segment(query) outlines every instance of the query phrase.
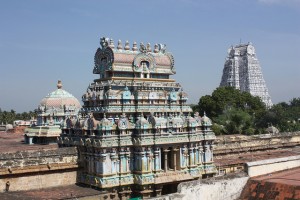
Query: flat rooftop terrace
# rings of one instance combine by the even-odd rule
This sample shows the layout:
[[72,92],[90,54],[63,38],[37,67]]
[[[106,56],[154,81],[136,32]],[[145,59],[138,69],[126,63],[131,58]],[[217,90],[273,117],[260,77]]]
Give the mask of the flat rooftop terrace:
[[235,154],[223,156],[218,156],[214,157],[214,161],[217,167],[218,166],[226,166],[235,164],[241,164],[241,165],[247,162],[257,161],[262,160],[278,158],[300,155],[300,147],[295,147],[293,148],[281,149],[264,151],[250,152],[243,152],[239,154]]
[[[251,178],[253,180],[257,181],[277,183],[289,185],[296,186],[300,186],[300,167],[298,168],[296,168],[278,172],[260,176]],[[300,193],[300,190],[299,191]]]
[[96,200],[97,199],[96,196],[103,193],[103,192],[87,187],[75,185],[72,185],[68,186],[63,186],[44,189],[31,190],[27,191],[20,191],[8,192],[0,193],[0,199],[3,200],[47,200],[51,199],[51,200],[72,199],[76,199],[82,197],[95,197]]
[[300,199],[300,168],[291,169],[284,171],[278,172],[260,176],[251,178],[247,183],[241,195],[240,199],[245,200],[296,200]]
[[46,145],[36,144],[29,145],[24,143],[24,138],[23,134],[17,133],[7,133],[9,132],[0,131],[0,151],[1,153],[8,152],[26,151],[35,150],[42,150],[57,149],[59,145],[55,144],[50,144]]

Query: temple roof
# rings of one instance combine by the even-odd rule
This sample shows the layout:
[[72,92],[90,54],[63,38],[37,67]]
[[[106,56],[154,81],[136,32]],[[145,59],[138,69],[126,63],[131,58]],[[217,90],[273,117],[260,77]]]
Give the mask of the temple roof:
[[81,108],[81,106],[78,100],[73,95],[66,91],[62,89],[62,86],[61,81],[58,81],[57,88],[58,89],[50,93],[40,101],[40,106],[52,107],[61,108],[64,106],[75,106],[75,108]]
[[[159,44],[155,44],[152,52],[150,43],[147,43],[145,46],[141,41],[139,49],[135,41],[131,50],[128,41],[126,41],[124,48],[120,39],[116,48],[115,47],[112,39],[105,38],[101,38],[101,48],[97,49],[94,59],[95,65],[93,73],[97,74],[101,74],[105,71],[133,72],[138,72],[145,71],[153,73],[162,74],[175,74],[176,72],[174,65],[174,59],[171,53],[166,51],[166,45]],[[142,64],[143,62],[147,63],[147,66]],[[148,68],[146,70],[145,66]]]

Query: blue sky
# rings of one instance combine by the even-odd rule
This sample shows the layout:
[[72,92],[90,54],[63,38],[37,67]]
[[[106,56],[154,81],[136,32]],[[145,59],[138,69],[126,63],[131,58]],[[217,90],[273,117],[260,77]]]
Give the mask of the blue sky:
[[300,0],[161,0],[143,1],[139,0],[119,1],[83,0],[40,0],[8,1],[0,0],[0,109],[5,110],[14,109],[19,112],[32,110],[36,108],[42,98],[55,89],[57,80],[61,78],[65,89],[81,100],[81,95],[85,92],[87,87],[97,76],[92,74],[94,53],[99,46],[99,38],[105,36],[114,39],[115,43],[120,39],[124,42],[128,39],[131,45],[133,41],[146,43],[150,42],[152,46],[156,43],[165,43],[174,56],[177,73],[174,77],[189,95],[190,103],[197,103],[200,97],[211,93],[220,83],[225,57],[230,46],[240,43],[252,42],[255,47],[270,94],[274,103],[288,101],[294,97],[300,97],[299,79],[300,75]]

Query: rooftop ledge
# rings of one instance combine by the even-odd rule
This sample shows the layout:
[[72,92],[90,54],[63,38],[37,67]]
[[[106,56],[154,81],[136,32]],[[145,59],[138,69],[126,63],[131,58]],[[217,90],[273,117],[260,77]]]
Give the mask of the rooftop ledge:
[[245,164],[249,167],[262,165],[269,164],[279,163],[289,161],[298,160],[300,159],[300,155],[298,156],[292,156],[280,158],[270,159],[258,161],[252,162],[248,162]]
[[173,79],[164,79],[148,78],[136,78],[120,77],[113,77],[109,78],[95,79],[94,80],[94,81],[98,81],[113,80],[122,80],[137,81],[141,81],[145,82],[147,81],[151,82],[152,81],[167,82],[175,82],[175,80]]

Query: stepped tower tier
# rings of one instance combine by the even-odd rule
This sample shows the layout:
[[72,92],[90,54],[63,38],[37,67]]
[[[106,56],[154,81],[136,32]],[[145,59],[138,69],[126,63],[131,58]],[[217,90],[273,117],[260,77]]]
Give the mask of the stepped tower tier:
[[133,123],[137,120],[138,113],[142,113],[147,116],[154,112],[161,115],[178,114],[182,113],[186,115],[193,110],[187,105],[188,95],[182,91],[182,86],[169,76],[176,73],[173,55],[166,51],[166,45],[155,45],[153,53],[149,43],[145,46],[142,42],[138,51],[135,42],[131,51],[127,40],[124,50],[120,40],[118,43],[118,48],[114,48],[113,41],[106,38],[102,38],[100,43],[102,47],[97,49],[94,58],[95,65],[92,73],[99,75],[89,86],[86,93],[82,97],[84,105],[81,113],[93,112],[95,119],[102,119],[104,113],[109,113],[106,117],[119,119],[122,113],[127,113]]
[[59,146],[77,146],[79,151],[79,157],[83,170],[78,178],[80,182],[105,190],[113,196],[118,195],[121,199],[131,196],[147,197],[160,195],[171,188],[175,188],[179,182],[213,175],[217,171],[213,162],[213,143],[215,136],[210,128],[211,120],[205,116],[201,118],[197,112],[193,118],[190,114],[193,110],[187,104],[188,96],[183,90],[180,84],[169,77],[176,73],[173,55],[166,50],[166,45],[156,44],[152,50],[151,45],[140,43],[139,48],[135,41],[131,49],[128,41],[123,45],[120,39],[115,47],[113,39],[101,38],[100,43],[101,47],[97,49],[94,57],[95,65],[92,72],[98,76],[88,87],[86,92],[82,97],[84,105],[80,112],[81,118],[76,120],[66,119],[64,124],[63,132],[58,139]]
[[244,44],[237,45],[228,49],[228,55],[225,62],[221,81],[220,86],[230,86],[234,87],[239,90],[248,92],[254,96],[258,96],[265,103],[267,107],[271,107],[273,105],[264,79],[262,73],[260,65],[256,55],[254,46],[250,43]]

